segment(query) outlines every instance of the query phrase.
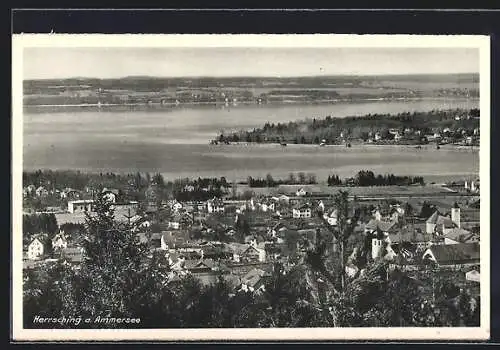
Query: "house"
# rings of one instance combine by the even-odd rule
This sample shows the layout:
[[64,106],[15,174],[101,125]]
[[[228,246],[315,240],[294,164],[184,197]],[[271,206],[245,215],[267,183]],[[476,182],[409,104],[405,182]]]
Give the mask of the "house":
[[180,214],[176,214],[169,220],[168,225],[168,227],[176,230],[180,228],[181,224],[182,217]]
[[185,263],[184,268],[192,273],[210,272],[215,270],[216,269],[216,265],[213,259],[201,259],[199,260],[186,260]]
[[28,251],[27,255],[29,260],[36,260],[41,259],[41,257],[45,254],[46,250],[45,244],[44,244],[42,239],[40,238],[34,238],[31,242],[28,247]]
[[195,189],[196,188],[192,185],[188,184],[184,186],[183,191],[188,192],[193,192]]
[[170,253],[168,258],[171,270],[178,271],[183,270],[185,269],[186,259],[184,255],[180,254],[179,255],[172,253]]
[[337,225],[338,215],[338,210],[334,208],[332,208],[323,214],[323,218],[332,226],[333,226]]
[[164,241],[163,236],[161,233],[155,232],[156,233],[152,233],[149,239],[149,242],[152,248],[159,248],[163,250],[169,249],[168,248],[168,246],[167,241]]
[[386,251],[387,244],[391,243],[389,236],[396,233],[396,221],[383,221],[372,219],[365,226],[365,233],[371,238],[372,244],[372,258],[375,259],[380,257],[384,255]]
[[224,204],[222,200],[218,198],[214,198],[214,199],[207,201],[207,209],[209,213],[223,213],[225,210]]
[[44,187],[43,186],[39,186],[35,191],[36,196],[39,197],[45,197],[49,195],[49,191]]
[[136,214],[130,218],[130,224],[133,226],[133,230],[137,231],[138,230],[142,229],[146,229],[150,227],[151,225],[151,221],[148,220],[144,217]]
[[172,205],[171,207],[174,212],[178,212],[179,211],[183,208],[183,204],[177,201],[175,201]]
[[415,248],[416,251],[423,251],[428,248],[434,243],[434,235],[416,231],[412,232],[409,230],[403,228],[394,232],[389,233],[389,237],[392,247],[398,246],[398,250],[408,243]]
[[310,204],[306,203],[307,204],[298,205],[292,209],[292,217],[295,218],[311,218],[312,214],[312,209]]
[[104,188],[102,191],[103,199],[111,203],[116,203],[117,198],[119,194],[119,190],[115,189],[110,189]]
[[275,209],[275,203],[272,201],[267,199],[263,201],[259,204],[260,208],[263,212],[271,211],[274,211]]
[[59,233],[53,237],[52,242],[52,246],[54,250],[59,249],[67,248],[68,244],[67,240],[63,232],[61,232]]
[[305,188],[301,188],[297,190],[295,194],[297,194],[295,195],[299,197],[304,196],[305,196],[309,193],[305,190],[303,189]]
[[466,272],[465,275],[466,280],[469,281],[480,282],[480,272],[476,270],[473,270]]
[[290,200],[290,197],[285,194],[281,194],[280,196],[276,197],[272,197],[272,200],[279,203],[288,204]]
[[268,233],[270,236],[275,238],[279,236],[279,232],[280,233],[287,230],[287,229],[286,225],[281,222],[279,222],[276,224],[268,230]]
[[80,191],[70,188],[64,188],[60,193],[61,200],[62,199],[68,199],[73,200],[80,199],[81,195]]
[[65,248],[64,248],[60,251],[61,255],[61,260],[63,260],[69,263],[74,264],[79,264],[83,261],[84,257],[84,249],[81,247],[67,247]]
[[480,260],[480,247],[479,243],[457,243],[459,244],[437,245],[433,245],[425,251],[422,257],[422,261],[425,263],[433,263],[439,266],[453,266],[462,265],[479,264]]
[[76,200],[72,201],[68,201],[68,212],[71,213],[76,213],[89,212],[93,211],[93,205],[94,201],[92,200]]
[[248,249],[248,245],[246,244],[237,243],[233,242],[235,243],[230,243],[225,245],[224,248],[226,252],[232,253],[232,260],[236,262],[240,262],[241,260],[242,254]]
[[181,230],[162,231],[160,238],[160,248],[164,250],[174,249],[186,251],[190,250],[194,251],[195,250],[201,250],[199,249],[190,249],[195,245],[190,242],[190,231],[179,229]]
[[25,197],[27,196],[31,196],[35,193],[36,189],[36,188],[33,184],[27,186],[23,189],[23,193]]
[[400,217],[403,215],[404,211],[402,208],[395,207],[391,207],[383,209],[379,207],[379,208],[374,209],[372,213],[375,219],[379,221],[384,221],[382,220],[398,222]]
[[265,285],[271,275],[266,271],[259,269],[255,268],[251,270],[241,278],[241,282],[240,291],[256,293],[259,294],[265,291]]
[[264,245],[250,244],[241,254],[241,260],[248,262],[265,262],[266,260],[266,256],[265,247]]
[[451,218],[444,216],[440,215],[438,211],[436,210],[426,221],[426,233],[431,234],[436,232],[438,233],[442,233],[447,229],[451,229],[457,227],[457,225],[453,222]]
[[467,230],[456,227],[450,230],[447,230],[443,235],[444,240],[444,244],[452,244],[467,243],[478,242],[478,238],[477,235]]

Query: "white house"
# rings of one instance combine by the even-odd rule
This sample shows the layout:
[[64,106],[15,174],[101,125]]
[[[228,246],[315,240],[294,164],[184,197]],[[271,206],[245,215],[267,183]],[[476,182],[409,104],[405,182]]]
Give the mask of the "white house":
[[447,229],[451,229],[457,227],[456,223],[450,218],[440,215],[438,211],[436,211],[427,219],[426,224],[426,233],[431,234],[436,232],[442,233]]
[[27,196],[29,195],[30,196],[34,194],[36,190],[36,188],[35,186],[31,184],[24,188],[23,193],[24,193],[26,197]]
[[223,201],[217,198],[214,198],[214,199],[207,201],[207,209],[209,213],[223,213],[225,210]]
[[265,200],[260,203],[260,209],[264,212],[270,211],[274,211],[275,209],[275,203],[269,200]]
[[338,215],[338,211],[334,208],[323,214],[324,219],[327,220],[330,225],[333,226],[337,225]]
[[476,270],[472,270],[466,273],[465,274],[466,280],[470,281],[479,282],[480,282],[480,272],[479,272]]
[[308,204],[304,204],[293,208],[292,213],[292,217],[295,218],[311,218],[312,214],[311,206]]
[[93,208],[93,205],[94,201],[92,200],[75,200],[73,201],[69,201],[68,204],[68,212],[72,213],[81,212],[91,212]]
[[178,229],[180,228],[181,223],[181,219],[182,219],[181,215],[177,214],[176,214],[169,220],[168,224],[169,228]]
[[28,249],[28,258],[31,260],[35,260],[40,259],[43,255],[45,251],[45,247],[41,240],[37,238],[36,238],[29,244]]
[[61,232],[54,236],[54,237],[52,240],[52,246],[54,250],[57,249],[62,249],[67,248],[68,244],[67,240],[63,232]]
[[173,209],[176,213],[177,212],[183,208],[183,206],[180,202],[176,201],[172,204],[172,211]]
[[300,188],[300,189],[296,191],[296,196],[303,196],[307,195],[307,191],[304,190],[304,188]]
[[261,247],[253,242],[248,247],[241,255],[242,258],[246,260],[253,261],[265,262],[266,260],[266,252],[264,248],[265,247]]
[[110,203],[116,203],[116,194],[110,191],[106,191],[108,192],[103,192],[103,199]]
[[70,188],[66,188],[60,192],[60,197],[63,199],[67,199],[69,198],[76,199],[80,198],[80,191]]
[[278,202],[287,203],[289,203],[290,199],[290,197],[284,194],[283,194],[278,197],[276,197]]
[[36,196],[40,197],[44,197],[48,196],[49,192],[48,191],[45,187],[41,186],[35,190],[35,192]]

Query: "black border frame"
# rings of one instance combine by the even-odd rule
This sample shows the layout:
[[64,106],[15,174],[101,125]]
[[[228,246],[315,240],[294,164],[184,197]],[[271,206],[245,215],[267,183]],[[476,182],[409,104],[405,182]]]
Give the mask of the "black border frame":
[[[492,102],[500,100],[496,83],[499,79],[499,72],[496,65],[499,60],[500,11],[492,9],[389,9],[300,9],[226,9],[192,8],[161,10],[163,9],[81,9],[56,10],[52,9],[11,9],[11,34],[26,33],[94,33],[117,34],[135,33],[168,34],[176,33],[191,34],[214,33],[227,34],[231,33],[240,34],[287,34],[294,33],[311,34],[315,33],[358,34],[472,34],[490,35],[491,43],[491,119],[490,177],[494,180],[497,168],[494,149],[497,149],[496,132],[496,105]],[[499,254],[495,254],[499,247],[499,237],[494,232],[494,223],[490,218],[491,228],[491,264],[492,268],[490,289],[491,303],[491,337],[489,343],[500,342],[500,279],[494,275],[494,267],[500,264]],[[290,345],[295,344],[314,343],[318,345],[332,342],[273,342],[231,342],[235,344],[273,344],[280,343]],[[496,205],[497,182],[491,181],[491,215],[495,213]],[[214,342],[173,342],[169,345],[186,344],[204,344],[209,347]],[[138,344],[145,345],[152,342],[120,342],[119,346]],[[381,341],[360,343],[380,346]],[[394,342],[383,345],[399,345],[404,342]],[[40,346],[45,346],[45,342],[35,342]],[[420,341],[415,343],[421,344],[429,342]],[[7,139],[10,146],[10,132]],[[10,100],[6,105],[10,107]]]

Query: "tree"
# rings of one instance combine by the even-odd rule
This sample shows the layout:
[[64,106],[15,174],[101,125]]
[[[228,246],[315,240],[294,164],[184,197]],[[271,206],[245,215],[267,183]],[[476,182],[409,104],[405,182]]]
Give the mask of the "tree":
[[165,186],[164,178],[163,177],[161,173],[156,173],[152,178],[152,183],[157,185],[160,188],[164,188]]
[[345,269],[347,257],[346,254],[346,247],[349,237],[352,235],[357,224],[358,219],[356,215],[360,215],[355,212],[353,214],[352,211],[349,207],[349,198],[348,200],[349,193],[346,191],[340,191],[333,196],[333,206],[337,211],[337,224],[335,227],[328,224],[328,223],[323,217],[323,213],[318,210],[318,215],[323,221],[326,228],[332,233],[335,238],[335,243],[338,247],[338,251],[340,256],[340,280],[341,290],[344,291],[346,286],[346,282]]
[[306,182],[306,176],[304,172],[299,172],[298,175],[298,182],[301,184],[305,184]]
[[274,187],[275,183],[273,178],[271,174],[267,174],[266,177],[266,183],[267,187]]
[[82,287],[81,314],[91,317],[112,315],[112,317],[137,317],[137,305],[143,305],[141,300],[151,298],[151,290],[146,289],[154,285],[161,284],[158,279],[161,275],[155,265],[148,263],[148,250],[145,244],[139,243],[130,225],[119,226],[114,220],[114,211],[110,203],[105,200],[102,195],[98,195],[94,203],[95,215],[87,214],[86,223],[86,237],[83,243],[86,258],[82,264],[81,269]]
[[422,218],[428,218],[435,212],[435,208],[432,206],[426,201],[424,201],[424,202],[421,209],[420,214],[419,216]]

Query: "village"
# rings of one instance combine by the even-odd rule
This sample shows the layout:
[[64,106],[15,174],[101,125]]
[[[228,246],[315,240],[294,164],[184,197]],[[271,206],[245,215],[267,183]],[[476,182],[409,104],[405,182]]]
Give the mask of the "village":
[[[165,277],[169,282],[190,274],[206,285],[213,283],[221,276],[230,283],[235,292],[262,293],[275,263],[279,262],[287,269],[299,263],[308,247],[314,245],[319,236],[327,237],[330,254],[340,254],[335,236],[331,234],[338,226],[338,211],[332,200],[333,192],[325,193],[312,186],[303,185],[285,186],[287,190],[273,195],[254,192],[244,198],[231,196],[231,185],[221,185],[219,190],[224,195],[203,200],[189,200],[189,195],[198,189],[187,183],[182,189],[184,201],[162,196],[161,182],[152,180],[140,200],[130,200],[121,189],[85,187],[81,190],[28,185],[24,187],[24,198],[52,198],[57,205],[31,211],[25,205],[25,217],[31,218],[42,215],[55,217],[52,232],[30,232],[25,226],[23,231],[24,251],[23,256],[24,268],[33,270],[56,261],[63,261],[77,269],[85,258],[85,252],[81,244],[87,216],[93,217],[96,196],[100,196],[112,205],[118,228],[135,233],[138,242],[146,245],[151,253],[160,253],[168,262]],[[356,263],[361,254],[368,261],[388,261],[390,268],[413,274],[432,268],[435,274],[452,272],[456,282],[479,293],[479,241],[479,181],[475,179],[449,183],[445,189],[434,196],[417,194],[406,199],[390,195],[350,196],[350,205],[355,219],[354,232],[347,240],[345,273],[349,279],[363,273],[363,267]]]

